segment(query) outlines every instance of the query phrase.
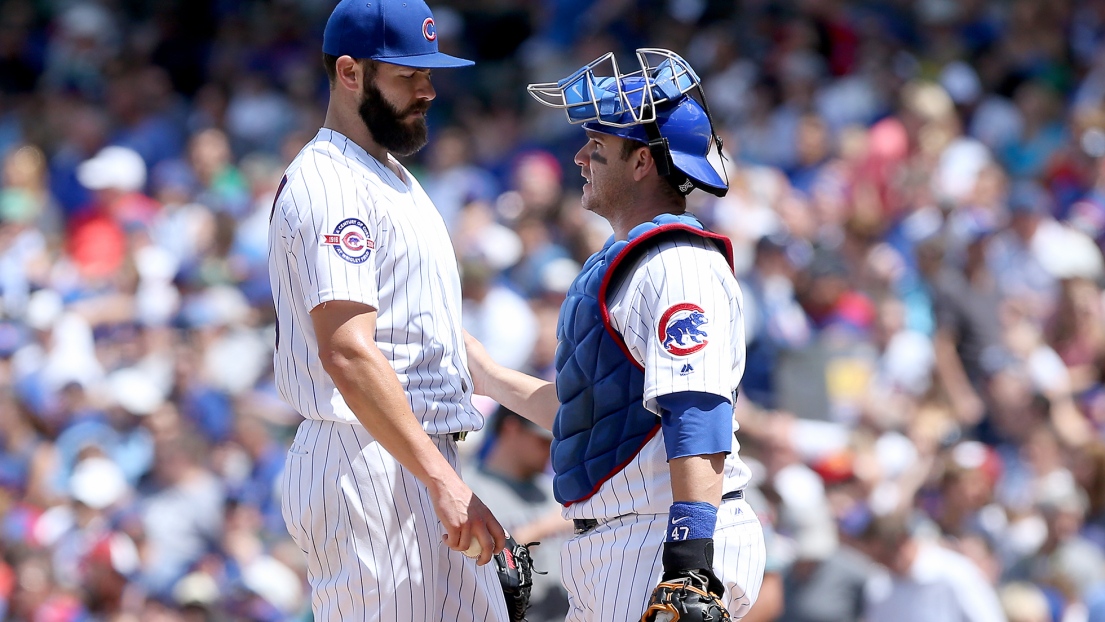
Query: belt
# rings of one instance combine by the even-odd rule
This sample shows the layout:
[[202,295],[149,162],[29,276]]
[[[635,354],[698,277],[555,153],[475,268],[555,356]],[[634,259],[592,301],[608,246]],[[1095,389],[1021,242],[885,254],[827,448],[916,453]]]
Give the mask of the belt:
[[464,441],[469,431],[461,431],[459,432],[455,432],[448,435],[454,442],[459,442]]
[[[573,519],[574,532],[577,536],[593,529],[599,525],[599,521],[595,519]],[[732,500],[744,499],[744,490],[735,490],[724,494],[721,501]]]
[[598,521],[594,519],[573,519],[574,529],[574,533],[577,535],[584,533],[598,526]]

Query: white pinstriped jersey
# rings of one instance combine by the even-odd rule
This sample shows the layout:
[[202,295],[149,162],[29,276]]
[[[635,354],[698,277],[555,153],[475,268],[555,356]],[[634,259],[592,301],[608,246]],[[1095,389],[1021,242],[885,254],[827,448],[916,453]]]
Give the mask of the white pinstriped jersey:
[[[666,238],[648,250],[633,266],[624,266],[626,271],[608,299],[612,325],[622,335],[631,354],[645,368],[644,407],[658,413],[656,397],[672,393],[694,391],[716,394],[732,400],[745,368],[743,298],[738,284],[725,259],[712,242],[688,233]],[[626,467],[603,484],[593,497],[565,508],[566,518],[611,518],[631,513],[666,515],[673,501],[666,451],[661,430]],[[738,458],[739,444],[734,437],[732,451],[725,459],[724,491],[743,489],[751,477],[750,469]],[[695,324],[687,319],[692,314],[705,323]]]
[[398,163],[403,179],[341,133],[324,128],[305,146],[289,166],[274,205],[269,234],[269,269],[278,321],[277,348],[274,359],[277,386],[282,397],[306,418],[347,422],[357,421],[320,362],[310,311],[317,305],[336,300],[360,302],[378,309],[376,343],[395,370],[416,415],[429,435],[482,428],[484,418],[471,404],[471,385],[463,343],[460,282],[453,248],[443,220],[417,181]]

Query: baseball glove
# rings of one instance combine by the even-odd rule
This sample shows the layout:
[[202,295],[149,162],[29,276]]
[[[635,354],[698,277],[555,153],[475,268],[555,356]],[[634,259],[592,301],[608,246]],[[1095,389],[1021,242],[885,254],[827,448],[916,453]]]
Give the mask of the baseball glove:
[[532,576],[534,570],[531,556],[528,548],[539,543],[520,544],[512,537],[507,534],[506,547],[494,556],[497,572],[503,589],[508,611],[512,622],[522,622],[529,605],[531,590],[533,585]]
[[708,579],[704,576],[690,571],[686,576],[664,580],[654,589],[647,608],[640,622],[730,622],[732,618],[717,596],[707,591]]

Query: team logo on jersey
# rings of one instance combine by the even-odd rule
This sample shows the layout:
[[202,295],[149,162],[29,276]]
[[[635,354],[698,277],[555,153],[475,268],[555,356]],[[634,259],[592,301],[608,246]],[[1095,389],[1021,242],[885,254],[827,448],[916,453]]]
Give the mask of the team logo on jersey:
[[701,327],[709,322],[704,310],[694,303],[682,302],[669,307],[662,315],[658,327],[658,338],[665,351],[674,356],[687,356],[705,348],[708,343],[707,334]]
[[427,41],[434,41],[437,37],[436,26],[432,17],[427,17],[423,23],[422,28],[422,32]]
[[360,220],[356,218],[347,218],[339,223],[332,234],[323,234],[322,245],[333,247],[338,255],[343,259],[351,263],[358,264],[362,263],[368,259],[375,243],[369,238],[367,226]]

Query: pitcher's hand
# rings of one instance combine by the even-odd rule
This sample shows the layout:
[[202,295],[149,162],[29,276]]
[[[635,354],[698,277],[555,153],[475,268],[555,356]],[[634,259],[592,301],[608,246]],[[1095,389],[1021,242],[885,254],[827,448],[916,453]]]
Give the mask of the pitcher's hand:
[[446,531],[442,538],[449,548],[461,552],[469,550],[474,539],[482,547],[476,565],[483,565],[489,562],[493,556],[504,548],[506,540],[504,529],[483,502],[460,479],[450,484],[430,487],[430,495],[437,515]]

